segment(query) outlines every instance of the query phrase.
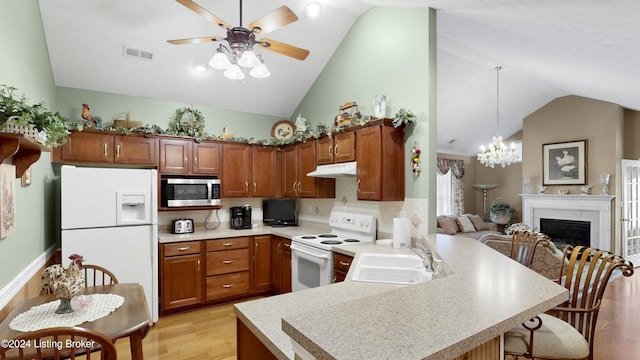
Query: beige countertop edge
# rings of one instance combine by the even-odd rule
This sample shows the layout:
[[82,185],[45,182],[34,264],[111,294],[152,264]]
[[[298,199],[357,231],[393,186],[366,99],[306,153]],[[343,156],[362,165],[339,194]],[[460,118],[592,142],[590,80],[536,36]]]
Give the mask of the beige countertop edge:
[[175,234],[165,231],[160,231],[158,235],[158,243],[168,243],[190,241],[225,238],[251,236],[267,235],[271,234],[290,239],[294,236],[303,235],[313,233],[318,233],[327,231],[327,225],[319,224],[307,224],[303,226],[276,227],[264,226],[259,226],[255,228],[243,230],[237,230],[226,228],[209,230],[202,228],[196,228],[195,233],[185,234]]
[[[428,359],[446,359],[460,355],[497,336],[520,323],[564,301],[568,291],[545,278],[471,239],[453,240],[446,236],[429,236],[429,243],[453,270],[455,274],[426,283],[398,289],[375,297],[369,296],[357,300],[339,295],[345,301],[294,315],[283,315],[282,330],[318,359],[333,358],[365,359],[394,357]],[[355,255],[371,245],[360,244],[341,247],[337,251]],[[504,281],[515,293],[499,295],[490,287]],[[433,296],[437,294],[451,294],[457,292],[467,292],[467,297]],[[381,332],[390,335],[382,348],[377,340]],[[406,334],[406,328],[413,329],[411,340],[397,334]],[[396,305],[400,303],[411,311],[401,312]],[[344,323],[350,324],[348,332],[339,330]],[[384,321],[384,330],[379,329],[378,317]],[[430,320],[442,325],[426,325]],[[347,280],[344,285],[356,284]],[[392,252],[399,250],[385,247]],[[391,312],[393,316],[385,318]]]

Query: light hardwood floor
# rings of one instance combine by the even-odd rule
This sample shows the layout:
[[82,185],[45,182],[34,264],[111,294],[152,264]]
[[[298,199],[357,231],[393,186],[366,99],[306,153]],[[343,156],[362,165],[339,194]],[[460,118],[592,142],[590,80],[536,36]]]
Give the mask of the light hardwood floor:
[[[172,360],[203,359],[228,360],[236,358],[236,334],[235,317],[232,303],[160,318],[157,324],[151,328],[143,341],[144,355],[146,360]],[[617,359],[640,360],[640,289],[640,268],[635,268],[636,272],[631,278],[621,278],[614,281],[607,287],[597,325],[594,360],[613,360]],[[116,342],[119,359],[130,359],[129,342],[125,338]]]

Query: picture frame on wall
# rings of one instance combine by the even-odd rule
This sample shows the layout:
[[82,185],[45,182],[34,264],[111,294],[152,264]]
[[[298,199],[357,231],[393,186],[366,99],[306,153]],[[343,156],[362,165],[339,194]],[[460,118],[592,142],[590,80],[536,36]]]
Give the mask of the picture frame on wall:
[[577,141],[543,144],[543,185],[585,185],[587,182],[587,140],[577,140]]

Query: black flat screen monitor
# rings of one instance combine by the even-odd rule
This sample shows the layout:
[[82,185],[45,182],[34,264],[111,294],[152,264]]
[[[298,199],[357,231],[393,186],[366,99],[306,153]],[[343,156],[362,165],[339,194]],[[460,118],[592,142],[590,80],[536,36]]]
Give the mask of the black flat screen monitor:
[[267,225],[276,226],[292,226],[297,225],[297,204],[295,199],[283,198],[285,199],[264,199],[262,203],[263,217],[263,223]]

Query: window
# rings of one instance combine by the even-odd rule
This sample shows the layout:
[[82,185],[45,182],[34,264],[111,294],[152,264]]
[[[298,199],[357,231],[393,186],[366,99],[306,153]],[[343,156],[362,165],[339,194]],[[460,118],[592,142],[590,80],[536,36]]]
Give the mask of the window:
[[436,171],[437,175],[437,215],[454,215],[454,196],[452,180],[452,171],[448,171],[446,174],[442,174],[438,171]]

